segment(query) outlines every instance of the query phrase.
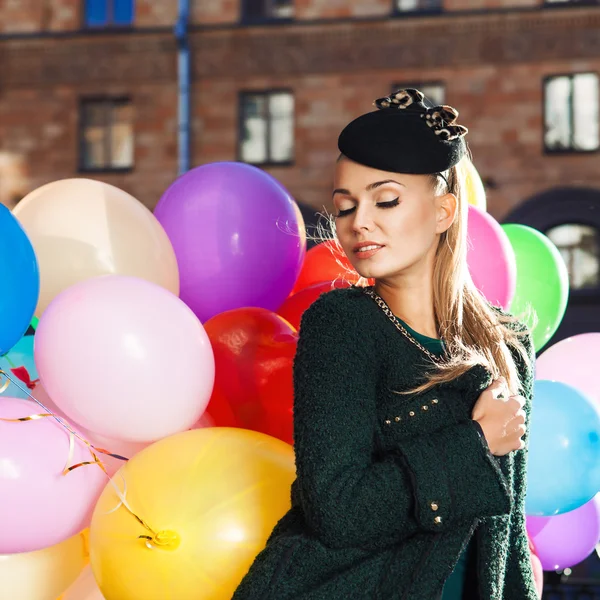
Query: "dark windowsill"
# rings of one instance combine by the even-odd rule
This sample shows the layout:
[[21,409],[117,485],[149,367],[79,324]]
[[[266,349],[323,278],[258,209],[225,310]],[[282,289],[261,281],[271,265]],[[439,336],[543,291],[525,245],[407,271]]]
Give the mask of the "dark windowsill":
[[574,299],[585,300],[598,300],[600,297],[600,287],[588,287],[586,288],[577,289],[573,288],[570,288],[569,293],[570,298]]
[[96,168],[92,167],[87,167],[80,165],[78,168],[78,173],[83,174],[127,174],[133,172],[135,166],[125,167],[100,167]]
[[241,158],[238,158],[238,161],[249,165],[261,168],[289,167],[295,166],[295,160],[288,161],[276,162],[271,161],[263,162],[252,162],[246,161]]
[[269,26],[294,23],[295,19],[292,17],[280,17],[260,16],[256,16],[242,15],[240,21],[240,25],[245,26],[254,26],[267,25]]
[[423,8],[419,7],[413,10],[403,10],[397,6],[396,2],[394,2],[390,16],[396,18],[407,17],[436,16],[446,14],[441,3],[439,6],[427,8]]
[[600,2],[597,0],[569,0],[565,1],[555,2],[550,2],[546,1],[542,3],[541,7],[545,9],[547,8],[552,9],[570,8],[578,6],[588,7],[593,6],[597,6]]
[[600,151],[600,147],[595,149],[589,150],[581,150],[570,148],[566,148],[554,149],[544,146],[543,151],[544,155],[551,156],[579,155],[591,155],[596,154]]

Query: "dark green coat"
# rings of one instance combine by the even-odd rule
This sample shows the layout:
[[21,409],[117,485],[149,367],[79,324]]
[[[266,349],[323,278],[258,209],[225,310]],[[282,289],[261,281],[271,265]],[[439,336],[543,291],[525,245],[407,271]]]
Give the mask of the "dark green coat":
[[[304,315],[294,368],[295,403],[294,412],[297,478],[292,487],[292,508],[280,521],[234,595],[234,600],[432,600],[439,597],[443,584],[475,531],[476,547],[475,587],[465,595],[482,600],[537,600],[525,528],[526,451],[518,451],[501,458],[492,456],[470,416],[474,403],[492,379],[483,367],[475,367],[458,379],[415,396],[393,393],[416,386],[429,359],[397,330],[371,298],[356,288],[333,291],[322,296]],[[519,361],[519,370],[529,407],[532,390],[532,372]]]

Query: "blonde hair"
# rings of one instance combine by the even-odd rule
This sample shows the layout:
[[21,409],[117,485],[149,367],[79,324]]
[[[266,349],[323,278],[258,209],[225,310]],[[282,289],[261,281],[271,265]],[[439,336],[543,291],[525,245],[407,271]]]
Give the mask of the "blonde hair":
[[[446,349],[446,358],[426,374],[424,383],[406,393],[421,393],[436,385],[449,382],[459,377],[476,365],[483,365],[495,379],[501,376],[505,378],[511,394],[516,394],[522,390],[511,348],[517,351],[525,363],[529,364],[529,357],[521,339],[529,333],[527,328],[516,326],[517,319],[491,306],[474,285],[467,264],[467,233],[468,204],[463,190],[464,182],[463,168],[460,163],[444,173],[431,175],[435,195],[450,193],[456,197],[458,202],[456,218],[448,230],[441,234],[435,258],[433,274],[433,305],[438,333],[444,341]],[[337,239],[333,218],[328,216],[329,233],[320,222],[318,229],[321,239],[327,239],[337,245],[337,251],[343,252]],[[354,285],[365,285],[366,281],[354,272]]]

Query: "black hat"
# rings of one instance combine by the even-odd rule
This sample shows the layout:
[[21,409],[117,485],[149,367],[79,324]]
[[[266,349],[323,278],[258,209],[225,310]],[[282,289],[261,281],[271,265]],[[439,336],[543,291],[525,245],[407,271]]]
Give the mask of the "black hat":
[[358,163],[384,171],[411,174],[432,174],[445,171],[458,163],[468,150],[463,138],[468,131],[466,127],[456,124],[458,112],[450,106],[440,106],[426,107],[425,96],[418,90],[412,88],[398,91],[388,97],[378,99],[374,103],[378,110],[364,114],[347,125],[340,134],[338,141],[338,148],[343,155]]

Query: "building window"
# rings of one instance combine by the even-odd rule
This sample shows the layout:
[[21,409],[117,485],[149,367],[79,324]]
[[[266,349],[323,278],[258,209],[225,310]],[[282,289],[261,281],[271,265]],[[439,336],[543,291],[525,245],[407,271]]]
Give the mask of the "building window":
[[582,73],[567,75],[553,76],[546,79],[544,85],[544,116],[545,134],[544,141],[546,152],[584,152],[597,151],[599,147],[599,85],[597,73]]
[[439,12],[442,8],[442,0],[394,0],[395,12],[398,13],[425,12]]
[[127,170],[133,167],[134,150],[133,121],[133,110],[130,100],[125,98],[103,98],[101,99],[86,99],[81,102],[80,111],[80,170],[87,171]]
[[286,20],[293,19],[294,15],[294,0],[242,0],[242,14],[243,20],[247,22],[258,21],[280,20],[284,19]]
[[130,26],[134,23],[134,17],[135,9],[134,4],[135,0],[84,0],[85,4],[85,26],[91,27]]
[[571,289],[597,288],[600,283],[600,235],[597,228],[579,224],[562,224],[552,228],[546,232],[547,237],[556,245],[566,263],[569,275]]
[[253,164],[291,164],[294,157],[294,95],[288,91],[270,91],[268,92],[244,92],[240,94],[240,112],[241,116],[239,157],[242,161]]
[[406,83],[397,83],[392,86],[392,92],[402,89],[413,88],[417,89],[425,95],[426,99],[426,104],[433,106],[442,105],[445,103],[445,99],[446,93],[445,84],[438,82],[424,82],[418,83],[412,82]]

